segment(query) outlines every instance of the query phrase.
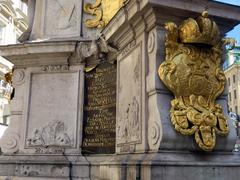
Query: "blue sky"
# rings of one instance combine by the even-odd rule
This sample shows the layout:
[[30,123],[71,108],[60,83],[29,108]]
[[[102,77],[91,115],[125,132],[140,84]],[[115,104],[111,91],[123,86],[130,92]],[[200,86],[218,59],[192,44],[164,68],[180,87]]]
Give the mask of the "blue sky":
[[[238,43],[239,46],[240,44],[240,25],[237,26],[231,31],[227,34],[228,37],[232,37],[236,39]],[[217,1],[226,3],[240,6],[240,0],[215,0]]]

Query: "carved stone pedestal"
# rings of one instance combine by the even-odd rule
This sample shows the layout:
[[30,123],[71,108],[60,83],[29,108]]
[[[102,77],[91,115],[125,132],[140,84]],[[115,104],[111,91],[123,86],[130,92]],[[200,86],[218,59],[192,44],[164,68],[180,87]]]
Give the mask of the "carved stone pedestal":
[[[208,47],[202,44],[188,44],[189,48],[184,49],[185,43],[178,38],[179,31],[174,31],[184,20],[190,17],[196,19],[204,10],[208,10],[208,16],[202,14],[203,22],[193,21],[193,29],[199,34],[195,27],[214,27],[212,19],[218,24],[220,32],[216,31],[211,32],[209,37],[216,33],[220,38],[240,22],[240,8],[206,0],[167,0],[163,1],[149,0],[130,0],[127,5],[120,9],[105,28],[101,31],[102,36],[91,43],[82,40],[87,36],[94,37],[97,31],[88,31],[85,26],[80,26],[79,1],[71,0],[72,4],[65,1],[57,1],[46,0],[37,2],[36,20],[33,25],[32,38],[40,38],[42,41],[0,47],[0,54],[16,65],[13,77],[13,84],[16,93],[11,103],[11,124],[0,141],[2,154],[0,158],[0,179],[35,180],[59,179],[70,180],[156,180],[161,179],[168,180],[185,179],[183,180],[227,179],[238,180],[240,176],[240,160],[239,155],[232,153],[236,139],[236,131],[228,115],[227,104],[227,90],[223,91],[224,78],[221,74],[220,62],[222,50],[214,44]],[[165,48],[175,43],[164,44],[170,41],[183,45],[182,57],[178,60],[193,68],[195,74],[199,79],[198,86],[207,82],[209,77],[214,78],[214,87],[221,87],[219,95],[214,94],[211,100],[205,102],[203,98],[208,98],[208,92],[202,95],[201,92],[196,91],[183,97],[185,103],[175,105],[172,100],[179,97],[168,89],[159,78],[158,71],[160,64],[171,55]],[[175,128],[172,115],[183,116],[175,121],[186,122],[179,128]],[[97,5],[88,7],[95,13],[102,12],[99,8],[102,1],[98,1]],[[193,132],[184,134],[196,136],[184,136],[181,130],[187,130],[194,125]],[[213,67],[205,64],[205,60],[217,61]],[[199,139],[211,148],[201,148]],[[196,48],[200,55],[200,62],[193,52]],[[193,58],[193,63],[185,63],[186,58]],[[174,73],[176,69],[171,67],[165,71]],[[174,33],[166,39],[167,31]],[[64,41],[64,36],[68,39],[77,39],[82,41],[73,40]],[[215,54],[210,53],[209,47],[213,48]],[[195,108],[196,117],[190,113]],[[199,28],[204,30],[209,35],[208,28]],[[210,67],[216,69],[211,69],[211,75],[207,74]],[[166,31],[165,22],[173,22],[168,24]],[[192,72],[190,67],[185,73]],[[62,3],[62,8],[55,4]],[[181,84],[175,77],[176,84]],[[50,20],[51,16],[55,21]]]
[[16,93],[11,103],[11,123],[2,138],[0,144],[3,155],[0,158],[0,176],[11,176],[15,179],[40,179],[38,178],[47,179],[67,179],[71,176],[76,179],[89,179],[88,162],[81,154],[82,135],[83,101],[84,82],[83,73],[83,66],[79,64],[79,60],[74,54],[77,41],[62,41],[64,42],[31,43],[14,45],[1,48],[1,54],[15,64],[15,70],[13,76],[13,84]]
[[[33,180],[38,179],[44,180],[47,179],[56,180],[61,179],[66,180],[70,180],[69,175],[74,179],[88,179],[89,176],[88,171],[88,162],[82,163],[84,162],[84,158],[78,158],[79,162],[72,162],[70,157],[63,155],[57,155],[53,156],[49,155],[36,156],[22,155],[20,156],[2,156],[0,159],[1,164],[0,169],[1,176],[0,178],[1,180],[14,179],[20,180],[25,179],[29,179]],[[77,157],[73,158],[77,160]]]
[[[238,180],[240,175],[239,168],[240,161],[239,154],[225,153],[209,153],[211,154],[201,153],[186,152],[180,151],[161,151],[157,153],[137,154],[115,155],[103,162],[99,163],[99,171],[97,171],[93,168],[91,171],[91,177],[95,177],[94,179],[98,179],[97,177],[101,177],[99,179],[110,180],[117,180],[121,179],[128,180],[135,180],[139,179],[148,180],[157,180],[161,179],[168,180],[193,180],[191,179],[200,180],[206,179],[217,180],[223,180],[227,179]],[[92,163],[94,162],[90,161],[99,157],[92,157],[87,159]],[[95,164],[96,167],[96,161]]]
[[[160,1],[149,1],[147,6],[145,6],[146,1],[140,1],[137,3],[131,0],[128,5],[116,15],[102,32],[108,42],[115,45],[120,51],[117,58],[118,68],[117,75],[118,79],[117,94],[116,150],[117,154],[132,153],[141,153],[149,151],[168,150],[176,150],[197,151],[199,150],[193,136],[184,136],[175,130],[170,118],[171,103],[173,103],[174,96],[167,88],[160,79],[158,75],[158,71],[160,64],[164,62],[166,58],[171,56],[170,52],[166,50],[165,42],[167,41],[166,36],[168,30],[174,30],[175,26],[179,26],[183,21],[190,17],[194,20],[201,15],[201,11],[206,7],[204,1],[190,1],[182,2],[174,1]],[[209,16],[219,27],[220,34],[224,34],[233,28],[236,23],[240,21],[239,16],[237,12],[239,8],[225,5],[214,2],[208,2]],[[223,152],[232,150],[236,141],[236,131],[228,115],[227,104],[227,89],[217,97],[216,102],[220,104],[224,115],[227,119],[229,127],[229,134],[225,137],[217,136],[217,141],[214,150]],[[173,84],[179,84],[183,86],[184,82],[176,78],[171,80]],[[174,41],[174,38],[178,39],[174,33],[169,41]],[[194,28],[198,22],[194,22],[189,28]],[[194,94],[201,94],[201,86],[199,86],[199,90]],[[189,50],[189,57],[194,55],[193,51]],[[182,68],[185,66],[176,65],[175,69]],[[202,65],[195,66],[202,71]],[[169,26],[166,31],[165,26],[167,22]],[[194,85],[202,84],[196,81]],[[213,70],[213,77],[217,76]],[[210,61],[210,59],[205,58],[205,61]],[[211,31],[212,26],[207,29]],[[168,72],[168,66],[165,71]],[[172,73],[176,71],[173,68]],[[220,61],[218,65],[220,69]]]
[[[175,94],[171,93],[159,78],[158,73],[159,66],[169,57],[172,55],[178,56],[173,47],[173,54],[166,50],[167,45],[170,47],[175,44],[165,44],[167,40],[180,43],[177,35],[181,30],[174,32],[175,26],[177,27],[185,20],[190,17],[194,20],[201,15],[201,12],[207,9],[209,14],[209,18],[216,22],[219,28],[221,36],[230,30],[240,21],[238,12],[239,8],[214,2],[198,1],[148,1],[130,1],[128,5],[116,15],[102,32],[108,42],[116,46],[120,50],[117,60],[118,69],[117,74],[118,83],[117,90],[116,155],[111,157],[111,159],[100,164],[100,176],[104,179],[162,179],[166,180],[179,179],[195,179],[199,180],[206,179],[239,179],[239,173],[237,169],[240,165],[239,155],[231,153],[234,147],[236,140],[236,131],[231,120],[228,116],[227,101],[227,88],[217,97],[216,101],[222,109],[222,113],[226,118],[230,132],[224,137],[216,134],[216,143],[209,153],[204,152],[201,150],[210,150],[198,144],[199,136],[189,136],[183,131],[176,128],[171,121],[173,117],[171,108]],[[167,75],[170,81],[177,86],[184,82],[177,79],[171,79],[173,73],[185,66],[177,65],[178,61],[184,61],[185,56],[176,60],[177,68],[166,67],[166,72],[171,71]],[[210,135],[205,137],[204,131],[204,127],[200,127],[202,133],[200,138],[204,140],[206,144],[210,144]],[[189,33],[195,32],[194,29],[197,23],[189,25]],[[183,108],[181,103],[177,113],[184,115]],[[195,65],[197,69],[202,72],[202,64]],[[167,31],[172,31],[172,37],[166,37]],[[191,92],[194,94],[201,95],[200,89],[204,86],[199,86],[199,92]],[[202,32],[207,29],[211,32],[213,26],[210,28],[200,28]],[[189,56],[194,56],[193,50],[188,50]],[[214,69],[213,78],[217,77],[218,73]],[[206,116],[203,120],[206,125],[209,117]],[[203,60],[204,62],[212,59],[208,57]],[[209,24],[203,20],[202,26]],[[213,61],[218,60],[220,69],[220,60],[218,57]],[[203,57],[199,56],[193,64]],[[200,82],[194,81],[193,86]],[[191,128],[195,122],[193,121],[190,124]],[[165,23],[169,23],[167,27],[165,30]],[[186,120],[184,116],[180,121]],[[186,75],[191,70],[186,70]],[[203,47],[203,43],[201,45],[196,48]],[[208,18],[204,14],[203,18]],[[187,118],[191,120],[190,115]]]

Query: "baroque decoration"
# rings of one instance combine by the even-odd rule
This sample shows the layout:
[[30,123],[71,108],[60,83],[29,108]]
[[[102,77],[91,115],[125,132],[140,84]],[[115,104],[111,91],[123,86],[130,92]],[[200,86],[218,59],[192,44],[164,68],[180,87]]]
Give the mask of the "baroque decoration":
[[158,73],[161,79],[164,83],[174,94],[175,98],[171,102],[171,109],[170,111],[171,121],[176,131],[177,131],[183,135],[194,135],[197,144],[203,151],[212,151],[216,144],[216,134],[223,136],[226,136],[229,132],[229,128],[221,106],[215,102],[216,98],[223,92],[225,83],[225,77],[223,72],[220,67],[224,45],[229,44],[234,44],[233,39],[221,39],[220,32],[216,23],[208,18],[208,14],[205,10],[201,16],[196,19],[189,18],[186,20],[179,26],[178,26],[172,22],[165,23],[165,27],[167,31],[165,46],[166,46],[166,60],[160,65]]
[[59,121],[53,121],[55,122],[51,122],[46,126],[42,128],[38,129],[35,130],[34,133],[33,137],[28,139],[27,142],[28,142],[28,146],[41,146],[45,147],[54,146],[71,146],[71,141],[69,136],[65,131],[65,126],[63,122]]
[[117,134],[119,135],[118,140],[119,138],[119,143],[117,144],[121,144],[137,142],[141,140],[140,124],[139,111],[139,104],[136,97],[134,96],[131,102],[132,103],[129,103],[124,114],[122,115],[125,116],[121,118],[121,124],[120,122],[117,128]]
[[126,5],[129,1],[130,0],[96,0],[95,4],[87,3],[84,6],[84,12],[91,15],[95,16],[95,18],[93,19],[88,19],[85,21],[85,25],[90,28],[101,28],[105,27],[112,18],[119,10],[122,7]]

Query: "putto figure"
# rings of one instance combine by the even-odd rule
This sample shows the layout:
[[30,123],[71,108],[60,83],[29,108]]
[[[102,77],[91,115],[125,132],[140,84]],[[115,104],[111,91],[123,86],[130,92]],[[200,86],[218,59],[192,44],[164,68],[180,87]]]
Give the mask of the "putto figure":
[[208,14],[205,10],[196,20],[191,18],[184,21],[178,28],[176,24],[171,22],[167,23],[165,27],[167,31],[165,46],[166,46],[166,60],[161,64],[158,72],[161,79],[168,88],[174,93],[175,99],[170,102],[172,106],[170,112],[172,124],[177,131],[184,135],[194,135],[197,144],[203,151],[212,151],[216,144],[216,134],[226,136],[229,132],[227,121],[223,113],[221,106],[215,102],[216,98],[223,92],[225,83],[225,77],[223,72],[220,67],[223,51],[223,45],[230,43],[234,43],[229,39],[221,39],[220,32],[216,23],[208,18]]

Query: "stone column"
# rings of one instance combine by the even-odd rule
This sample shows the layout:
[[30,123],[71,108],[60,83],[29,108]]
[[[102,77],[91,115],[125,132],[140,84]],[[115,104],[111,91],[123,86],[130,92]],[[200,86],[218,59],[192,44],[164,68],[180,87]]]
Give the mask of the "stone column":
[[69,1],[61,0],[54,1],[50,0],[36,1],[34,15],[35,13],[30,39],[20,44],[6,46],[2,46],[0,50],[1,55],[13,63],[15,70],[13,76],[13,85],[15,89],[15,95],[11,103],[11,118],[9,127],[1,139],[0,144],[2,156],[0,156],[1,162],[7,162],[0,165],[0,179],[6,176],[22,179],[28,178],[33,179],[89,179],[89,163],[82,155],[81,147],[82,143],[83,113],[84,89],[84,64],[80,62],[81,56],[77,51],[79,40],[84,38],[81,35],[82,5],[82,1],[73,0]]

